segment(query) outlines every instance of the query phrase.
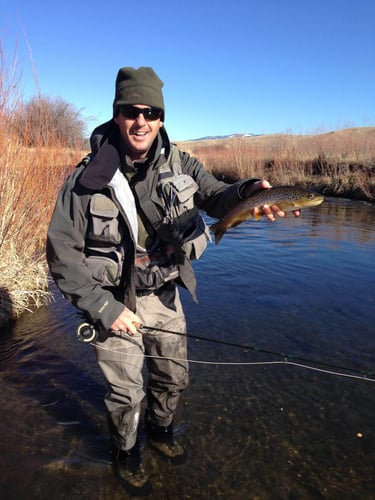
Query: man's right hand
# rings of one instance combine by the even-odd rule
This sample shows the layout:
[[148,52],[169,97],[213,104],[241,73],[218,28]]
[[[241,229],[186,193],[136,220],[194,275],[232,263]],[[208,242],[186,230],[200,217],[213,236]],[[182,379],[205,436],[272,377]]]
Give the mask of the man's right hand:
[[111,326],[111,330],[116,331],[120,331],[131,334],[136,334],[137,329],[141,327],[142,323],[139,317],[129,309],[125,307],[123,311],[120,315]]

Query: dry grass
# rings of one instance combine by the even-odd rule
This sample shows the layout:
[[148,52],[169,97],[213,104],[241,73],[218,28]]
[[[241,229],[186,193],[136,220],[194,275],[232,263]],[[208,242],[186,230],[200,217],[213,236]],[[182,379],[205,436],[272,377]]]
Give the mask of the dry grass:
[[25,310],[42,305],[49,300],[47,270],[44,254],[46,233],[58,190],[66,174],[83,156],[83,152],[68,150],[62,147],[48,148],[25,148],[16,138],[9,135],[8,117],[3,115],[0,127],[0,240],[0,325],[18,317]]
[[291,184],[308,185],[332,195],[371,200],[375,197],[375,127],[361,127],[314,135],[290,135],[286,134],[258,136],[183,142],[178,145],[197,157],[219,178],[230,180],[254,176],[267,179],[274,184]]
[[64,147],[59,130],[45,124],[50,124],[51,111],[42,99],[36,98],[33,113],[28,113],[19,91],[20,85],[20,78],[16,54],[10,63],[6,60],[1,39],[0,40],[0,275],[0,326],[18,317],[23,312],[45,304],[50,298],[48,290],[48,274],[45,256],[46,233],[58,191],[66,175],[85,154],[80,148],[75,150]]
[[45,265],[42,259],[34,259],[21,254],[10,244],[6,246],[6,251],[0,251],[1,262],[0,267],[1,284],[0,285],[0,326],[8,323],[11,319],[15,319],[27,310],[29,311],[36,307],[43,305],[50,300],[50,294],[48,291],[48,280]]

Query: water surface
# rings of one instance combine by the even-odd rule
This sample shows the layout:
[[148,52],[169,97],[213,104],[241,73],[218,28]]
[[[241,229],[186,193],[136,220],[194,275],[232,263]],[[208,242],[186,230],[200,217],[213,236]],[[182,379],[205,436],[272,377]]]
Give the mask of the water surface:
[[[227,233],[218,246],[210,245],[203,258],[195,264],[198,281],[198,306],[183,292],[190,334],[258,348],[275,353],[271,354],[194,339],[189,340],[191,383],[184,395],[176,418],[180,437],[191,455],[186,465],[174,467],[164,462],[145,446],[145,463],[150,472],[156,499],[220,498],[227,499],[374,498],[375,432],[374,404],[375,384],[369,380],[344,377],[284,364],[261,364],[289,359],[283,353],[307,360],[301,364],[352,375],[375,372],[374,307],[375,206],[366,203],[329,199],[322,206],[304,211],[300,219],[289,218],[275,223],[250,221]],[[2,330],[0,337],[0,374],[3,390],[0,396],[1,469],[0,492],[7,499],[59,498],[80,499],[127,498],[111,473],[109,446],[103,401],[105,386],[95,361],[92,347],[77,342],[74,331],[79,319],[75,310],[56,293],[56,301],[32,314],[26,314],[11,327]]]

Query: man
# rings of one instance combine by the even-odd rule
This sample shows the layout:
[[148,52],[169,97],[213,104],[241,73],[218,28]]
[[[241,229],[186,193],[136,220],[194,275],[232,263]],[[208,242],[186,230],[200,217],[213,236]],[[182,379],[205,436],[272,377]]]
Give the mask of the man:
[[[210,237],[199,210],[215,218],[222,218],[230,208],[256,190],[269,187],[268,182],[257,179],[244,180],[231,185],[219,181],[206,171],[200,162],[170,143],[164,125],[165,108],[162,92],[163,83],[151,68],[143,67],[136,69],[127,67],[119,70],[116,81],[112,120],[96,128],[91,137],[91,153],[76,169],[61,189],[48,231],[47,258],[52,275],[63,294],[86,315],[87,319],[102,333],[94,344],[97,360],[109,387],[105,399],[113,448],[114,465],[122,481],[132,493],[145,494],[152,488],[141,465],[137,438],[143,393],[142,367],[145,353],[149,373],[146,396],[145,428],[151,446],[172,464],[182,463],[187,456],[173,434],[173,421],[181,393],[188,385],[188,365],[186,361],[186,336],[167,332],[187,333],[177,285],[187,288],[196,301],[196,284],[190,260],[200,257]],[[255,209],[254,214],[262,211],[270,221],[285,214],[276,207],[263,206]]]

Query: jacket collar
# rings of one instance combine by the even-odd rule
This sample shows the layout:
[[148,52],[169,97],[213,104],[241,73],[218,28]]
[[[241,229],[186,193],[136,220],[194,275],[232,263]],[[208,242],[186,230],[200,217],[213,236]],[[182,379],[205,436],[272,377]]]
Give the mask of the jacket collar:
[[[120,135],[118,127],[112,120],[95,129],[90,139],[92,154],[92,158],[83,172],[80,178],[80,184],[84,187],[91,190],[100,190],[105,188],[111,180],[117,170],[121,165],[120,152]],[[156,167],[168,157],[170,149],[170,142],[166,130],[162,127],[150,150],[150,157],[148,163],[154,167]]]

